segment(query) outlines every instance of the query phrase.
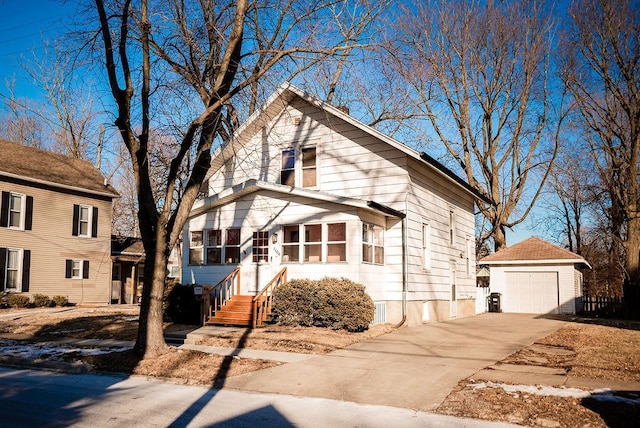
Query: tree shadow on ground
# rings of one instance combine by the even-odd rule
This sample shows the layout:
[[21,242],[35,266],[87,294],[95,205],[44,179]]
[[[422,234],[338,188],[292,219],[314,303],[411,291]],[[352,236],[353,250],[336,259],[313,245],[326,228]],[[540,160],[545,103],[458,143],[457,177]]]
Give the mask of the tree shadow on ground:
[[630,320],[615,318],[591,317],[587,316],[564,314],[543,314],[536,317],[537,318],[557,320],[561,321],[577,323],[598,325],[611,327],[629,330],[640,331],[640,321],[636,320]]

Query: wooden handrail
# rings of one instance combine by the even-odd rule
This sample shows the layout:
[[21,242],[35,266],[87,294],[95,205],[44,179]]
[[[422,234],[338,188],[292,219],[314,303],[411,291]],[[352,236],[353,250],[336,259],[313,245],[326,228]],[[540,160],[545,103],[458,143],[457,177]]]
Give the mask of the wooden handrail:
[[277,286],[287,282],[287,268],[283,267],[270,281],[253,299],[253,321],[252,325],[254,329],[262,324],[266,319],[267,315],[271,313],[273,298],[273,292]]
[[228,300],[232,298],[234,294],[234,281],[235,283],[235,294],[240,294],[240,267],[237,267],[222,280],[219,283],[212,287],[207,287],[206,292],[203,293],[203,324],[210,318],[215,315],[215,312],[221,308],[226,300]]

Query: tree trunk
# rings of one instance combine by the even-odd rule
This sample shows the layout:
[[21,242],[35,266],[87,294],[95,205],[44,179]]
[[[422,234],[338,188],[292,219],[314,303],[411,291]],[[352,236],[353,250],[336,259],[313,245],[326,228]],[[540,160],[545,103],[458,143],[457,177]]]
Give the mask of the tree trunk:
[[[156,357],[166,352],[168,348],[164,338],[163,327],[163,300],[166,277],[167,255],[164,232],[160,232],[154,241],[149,244],[145,243],[145,251],[146,255],[144,273],[144,284],[142,297],[138,333],[134,350],[144,359]],[[158,227],[163,231],[166,229]]]
[[494,242],[494,251],[496,252],[507,247],[506,240],[506,231],[504,226],[501,224],[496,226],[492,235]]
[[640,218],[634,216],[628,220],[628,234],[625,246],[626,251],[625,262],[625,268],[626,272],[624,288],[625,314],[628,319],[640,319]]

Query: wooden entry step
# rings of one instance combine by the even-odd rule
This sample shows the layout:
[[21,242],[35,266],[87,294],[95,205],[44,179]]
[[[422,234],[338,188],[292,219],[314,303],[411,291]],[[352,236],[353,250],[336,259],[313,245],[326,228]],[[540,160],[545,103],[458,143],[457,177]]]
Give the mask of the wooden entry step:
[[246,295],[234,295],[232,298],[226,301],[219,310],[215,311],[214,315],[209,318],[207,324],[231,325],[240,326],[251,326],[253,322],[253,302],[254,296]]

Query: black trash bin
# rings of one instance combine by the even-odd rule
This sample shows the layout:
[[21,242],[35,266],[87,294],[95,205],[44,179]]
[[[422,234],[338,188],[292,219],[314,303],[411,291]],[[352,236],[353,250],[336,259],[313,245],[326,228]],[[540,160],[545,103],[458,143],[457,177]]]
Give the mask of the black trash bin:
[[489,297],[489,312],[501,312],[500,301],[501,297],[501,293],[491,293]]

